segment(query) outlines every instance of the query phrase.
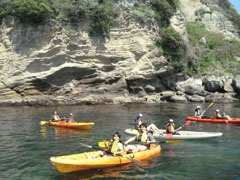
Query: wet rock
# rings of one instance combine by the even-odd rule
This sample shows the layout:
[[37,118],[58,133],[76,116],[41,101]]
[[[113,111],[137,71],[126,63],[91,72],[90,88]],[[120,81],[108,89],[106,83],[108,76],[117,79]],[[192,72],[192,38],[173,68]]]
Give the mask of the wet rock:
[[239,96],[240,94],[240,75],[237,76],[233,79],[232,84],[234,90]]

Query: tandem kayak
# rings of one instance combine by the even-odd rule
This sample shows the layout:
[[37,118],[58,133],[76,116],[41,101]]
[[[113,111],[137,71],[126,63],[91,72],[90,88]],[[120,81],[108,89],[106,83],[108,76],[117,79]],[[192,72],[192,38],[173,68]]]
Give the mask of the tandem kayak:
[[219,119],[208,117],[196,118],[198,117],[192,116],[187,116],[186,120],[194,121],[199,122],[203,122],[216,123],[231,124],[240,124],[240,118],[236,118],[226,119],[223,118]]
[[88,130],[92,128],[94,124],[94,122],[78,122],[70,123],[62,121],[55,122],[49,121],[41,121],[41,124],[44,125],[44,123],[50,126],[62,127],[76,129]]
[[[179,140],[196,139],[200,139],[211,138],[218,137],[223,135],[223,133],[219,132],[206,132],[188,131],[178,131],[178,134],[172,134],[166,133],[166,130],[162,129],[160,129],[160,133],[153,133],[154,138],[162,140]],[[127,129],[126,128],[125,133],[132,135],[135,135],[139,132],[135,129]]]
[[130,160],[132,159],[136,161],[147,159],[156,156],[161,153],[161,149],[160,145],[155,145],[155,147],[153,147],[144,151],[128,154],[120,156],[112,156],[100,157],[92,159],[88,159],[87,156],[95,153],[96,151],[82,153],[78,154],[62,156],[52,157],[51,156],[50,160],[52,164],[59,172],[64,173],[68,173],[76,171],[80,171],[94,169],[110,167],[115,166],[122,165],[134,162],[134,161]]

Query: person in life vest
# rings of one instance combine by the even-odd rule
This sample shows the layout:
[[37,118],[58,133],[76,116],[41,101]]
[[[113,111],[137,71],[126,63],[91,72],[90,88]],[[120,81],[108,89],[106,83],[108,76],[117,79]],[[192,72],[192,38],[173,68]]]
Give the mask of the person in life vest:
[[214,113],[214,118],[219,119],[223,118],[222,117],[219,111],[219,109],[216,109]]
[[169,119],[168,123],[166,125],[166,133],[171,133],[172,134],[176,133],[175,129],[175,125],[173,119]]
[[74,117],[72,113],[71,112],[68,119],[68,123],[72,123],[76,121],[75,120]]
[[232,118],[224,112],[223,114],[223,118],[226,119],[231,120]]
[[[127,152],[137,152],[146,150],[151,143],[155,143],[156,142],[152,134],[153,133],[148,132],[147,129],[147,125],[144,123],[143,122],[140,126],[140,128],[139,132],[136,136],[131,138],[124,142],[124,145],[126,145],[125,150]],[[138,144],[131,145],[127,145],[131,142],[135,142],[134,141],[138,142]]]
[[[140,127],[143,122],[143,116],[140,112],[140,114],[138,114],[136,119],[135,120],[135,128],[136,130],[140,130]],[[161,132],[160,129],[158,129],[156,125],[152,123],[151,124],[147,126],[147,131],[151,132],[160,133]]]
[[60,121],[61,119],[56,110],[55,110],[53,114],[50,119],[50,121]]
[[106,148],[106,149],[98,151],[94,154],[90,156],[86,154],[88,159],[97,158],[97,157],[110,156],[115,156],[120,155],[124,152],[124,148],[122,143],[120,139],[121,139],[121,137],[120,133],[116,132],[113,135],[111,140],[109,144]]
[[143,116],[140,112],[137,116],[137,118],[135,120],[135,129],[138,130],[140,129],[140,126],[143,122]]
[[197,106],[195,110],[195,112],[194,116],[200,118],[201,118],[202,112],[201,107],[199,106]]

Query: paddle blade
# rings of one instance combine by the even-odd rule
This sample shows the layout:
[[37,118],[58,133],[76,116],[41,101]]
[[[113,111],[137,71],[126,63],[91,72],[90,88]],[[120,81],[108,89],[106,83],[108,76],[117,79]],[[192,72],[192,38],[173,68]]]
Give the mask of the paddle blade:
[[168,140],[164,143],[170,144],[174,144],[181,143],[184,141],[182,140]]
[[213,102],[209,104],[208,108],[212,106],[213,106],[214,102]]
[[92,149],[100,150],[104,150],[98,147],[93,146],[82,143],[78,143],[82,146],[85,147]]
[[81,146],[93,149],[93,146],[88,145],[83,143],[79,143]]
[[190,121],[186,121],[184,125],[186,126],[190,126]]
[[141,161],[133,158],[129,156],[126,156],[126,158],[137,164],[141,163]]
[[106,148],[109,147],[110,141],[107,141],[103,140],[105,141],[100,141],[98,142],[98,146],[102,148]]
[[40,125],[44,125],[47,124],[47,121],[40,121]]

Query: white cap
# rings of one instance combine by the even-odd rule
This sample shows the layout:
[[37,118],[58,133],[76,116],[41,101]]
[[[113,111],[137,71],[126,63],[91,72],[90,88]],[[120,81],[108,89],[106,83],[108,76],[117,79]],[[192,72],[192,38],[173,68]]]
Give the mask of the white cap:
[[169,119],[169,123],[170,121],[171,123],[175,121],[173,119]]
[[199,109],[202,107],[198,106],[195,108]]
[[143,117],[143,116],[140,112],[137,116],[139,119],[139,117]]
[[216,109],[216,112],[219,112],[219,109]]

